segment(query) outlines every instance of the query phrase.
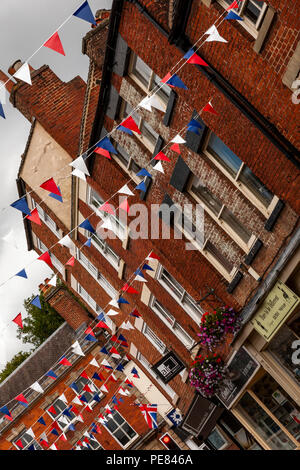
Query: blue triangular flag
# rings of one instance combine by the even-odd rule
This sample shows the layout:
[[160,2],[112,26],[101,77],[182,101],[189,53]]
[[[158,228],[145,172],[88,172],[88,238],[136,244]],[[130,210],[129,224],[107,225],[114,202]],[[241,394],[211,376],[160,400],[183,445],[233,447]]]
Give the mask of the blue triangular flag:
[[185,89],[189,89],[187,87],[178,76],[177,74],[173,74],[173,76],[168,79],[166,83],[167,84],[177,87]]
[[72,424],[71,423],[68,427],[68,430],[75,431],[76,429],[74,425]]
[[129,129],[121,125],[119,125],[118,127],[117,125],[117,130],[123,131],[124,132],[130,135],[133,135],[133,132]]
[[46,426],[46,423],[43,417],[40,417],[37,421],[41,424],[45,426]]
[[112,400],[113,403],[118,404],[118,401],[115,395],[113,395]]
[[144,168],[143,168],[135,175],[138,176],[145,176],[143,177],[147,176],[151,178],[152,178],[152,175]]
[[59,436],[59,433],[58,432],[55,428],[50,431],[50,432],[55,435],[58,436]]
[[138,268],[135,272],[134,274],[137,276],[140,276],[144,278],[145,277],[143,273],[142,274],[142,270]]
[[106,323],[106,318],[104,313],[102,312],[97,316],[97,320],[102,321]]
[[99,395],[100,394],[96,394],[93,396],[93,400],[94,400],[99,403],[101,400],[101,399]]
[[233,11],[231,9],[231,12],[230,10],[225,18],[225,20],[234,20],[243,21],[243,18],[241,17]]
[[131,372],[132,374],[137,376],[138,379],[139,377],[138,372],[136,368],[132,368]]
[[29,208],[25,197],[23,197],[19,199],[10,205],[14,208],[18,210],[19,210],[27,215],[31,215],[30,209]]
[[124,370],[124,366],[121,364],[120,364],[116,367],[116,371],[117,370],[122,372]]
[[152,268],[147,264],[146,263],[144,264],[142,269],[145,270],[155,271],[152,269],[154,268]]
[[187,129],[187,131],[192,132],[198,135],[200,135],[199,132],[199,128],[194,126],[189,126]]
[[76,10],[76,12],[72,15],[86,21],[92,24],[97,25],[94,16],[90,7],[87,0]]
[[120,297],[117,301],[118,304],[129,304],[129,302],[125,299],[122,297]]
[[80,227],[85,229],[91,232],[91,233],[95,233],[95,230],[87,218],[86,220],[82,222],[79,226]]
[[127,342],[126,338],[121,334],[118,336],[118,340],[125,342]]
[[93,342],[97,342],[97,340],[93,335],[89,334],[85,337],[85,340]]
[[186,59],[188,59],[195,53],[192,47],[184,56],[183,58]]
[[116,150],[113,146],[108,137],[105,137],[105,138],[101,140],[97,143],[97,147],[104,149],[111,153],[113,153],[117,155],[117,151]]
[[63,413],[64,415],[72,418],[72,416],[70,412],[70,408],[67,408],[67,409],[63,411]]
[[[49,196],[59,201],[59,202],[63,202],[62,196],[61,195],[53,194],[55,193],[50,193]],[[60,192],[61,192],[60,189],[60,188],[61,187],[57,186]]]
[[90,238],[85,242],[84,246],[91,247],[91,238]]
[[200,129],[204,128],[203,127],[197,120],[193,119],[192,118],[188,124],[188,127],[195,127]]
[[42,309],[40,300],[39,296],[36,296],[30,303],[35,306],[39,308],[40,309]]
[[27,450],[34,451],[36,450],[34,446],[34,444],[31,444],[28,448]]
[[2,105],[0,101],[0,116],[4,118],[5,120],[6,118],[4,112],[3,106]]
[[143,191],[141,192],[146,192],[146,187],[144,181],[143,181],[134,189],[139,190]]
[[118,399],[119,403],[123,403],[124,401],[120,396]]
[[11,414],[7,406],[6,405],[0,408],[0,412],[4,414],[5,415],[7,415],[11,417]]
[[54,372],[53,370],[49,370],[45,375],[52,378],[56,379],[57,377],[57,376]]
[[22,269],[20,272],[15,275],[16,276],[21,277],[27,279],[28,277],[26,273],[25,269]]
[[92,377],[94,379],[102,381],[102,380],[98,374],[98,373],[95,372]]
[[80,401],[87,403],[88,403],[88,401],[84,394],[80,396],[79,397]]
[[70,385],[70,389],[71,387],[75,392],[79,393],[79,391],[76,383],[74,382]]
[[109,354],[108,350],[104,347],[99,351],[102,353],[108,355]]

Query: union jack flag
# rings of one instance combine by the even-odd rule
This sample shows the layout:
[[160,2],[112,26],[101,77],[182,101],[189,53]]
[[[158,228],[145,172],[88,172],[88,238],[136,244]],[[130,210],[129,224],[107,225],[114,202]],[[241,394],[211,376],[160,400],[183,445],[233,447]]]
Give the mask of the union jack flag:
[[156,429],[157,427],[157,405],[155,404],[140,404],[138,405],[150,429]]

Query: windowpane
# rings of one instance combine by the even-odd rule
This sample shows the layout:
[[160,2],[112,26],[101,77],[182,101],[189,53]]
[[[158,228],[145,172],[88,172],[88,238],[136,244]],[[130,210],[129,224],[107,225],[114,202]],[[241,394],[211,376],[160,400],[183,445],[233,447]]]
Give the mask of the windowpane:
[[125,433],[120,429],[118,429],[114,434],[114,435],[120,443],[124,446],[129,442],[129,439]]
[[122,430],[124,430],[128,436],[132,439],[135,435],[135,431],[130,427],[128,423],[125,422],[122,426]]
[[267,208],[271,202],[273,198],[273,193],[270,192],[266,187],[253,173],[246,165],[242,171],[239,178],[252,192]]
[[118,427],[117,425],[111,417],[112,416],[110,416],[107,423],[105,423],[108,428],[111,432],[114,432]]
[[159,96],[167,105],[170,96],[171,90],[171,88],[167,85],[164,84],[162,87],[161,79],[162,78],[158,77],[155,73],[151,89],[155,89],[157,96]]
[[155,147],[156,142],[159,136],[146,121],[143,120],[142,123],[140,130],[141,130],[143,137],[144,137]]
[[228,273],[230,273],[231,272],[233,268],[233,265],[213,244],[209,241],[208,240],[205,246],[205,250],[206,250],[223,266]]
[[150,80],[152,71],[144,61],[137,56],[135,56],[133,68],[132,73],[147,87],[148,87]]
[[234,178],[237,174],[239,169],[242,164],[242,161],[228,148],[216,134],[212,133],[209,140],[207,148],[221,163],[229,172]]
[[243,12],[246,17],[252,22],[253,22],[255,25],[260,15],[261,9],[261,5],[263,5],[263,2],[259,2],[256,0],[249,0],[247,3]]

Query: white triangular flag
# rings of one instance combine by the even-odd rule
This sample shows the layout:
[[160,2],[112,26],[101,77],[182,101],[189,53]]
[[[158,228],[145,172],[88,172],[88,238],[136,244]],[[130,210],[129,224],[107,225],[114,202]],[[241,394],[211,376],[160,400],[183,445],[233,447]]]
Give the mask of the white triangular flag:
[[75,347],[73,347],[73,353],[74,353],[80,356],[85,356],[85,355],[82,350],[79,344]]
[[30,435],[34,440],[35,436],[35,435],[31,427],[27,430],[26,429],[26,434]]
[[55,274],[50,281],[49,280],[48,285],[50,285],[56,287],[57,280],[57,276]]
[[131,395],[129,390],[126,389],[125,392],[127,396],[130,396]]
[[74,243],[73,242],[69,236],[70,235],[67,235],[61,239],[58,243],[59,244],[70,249],[72,249],[74,247]]
[[80,414],[76,416],[76,420],[83,423],[84,421],[81,414]]
[[114,227],[110,219],[108,218],[106,218],[100,228],[102,229],[106,229],[110,230],[114,232]]
[[83,435],[87,437],[88,438],[90,438],[90,436],[88,432],[86,430]]
[[146,97],[142,99],[142,100],[139,104],[138,106],[143,108],[151,112],[152,112],[151,102],[150,101],[150,97],[146,96]]
[[82,156],[80,156],[71,163],[69,165],[78,170],[86,175],[90,176],[90,174],[84,160]]
[[123,322],[120,327],[120,329],[129,330],[129,329],[126,324],[126,322]]
[[107,393],[108,393],[108,390],[106,386],[104,385],[103,384],[100,388],[101,391]]
[[54,450],[58,450],[58,449],[55,443],[54,443],[48,448]]
[[30,85],[32,85],[31,77],[29,68],[28,63],[25,62],[17,71],[13,76],[14,77],[23,81],[29,84]]
[[44,441],[48,442],[48,438],[45,432],[44,432],[40,435],[40,439],[44,440]]
[[118,391],[119,394],[123,396],[127,396],[127,395],[122,387],[120,387],[120,389]]
[[67,404],[68,402],[68,401],[65,396],[63,392],[59,397],[59,399],[63,401],[63,402]]
[[206,38],[205,42],[213,42],[213,41],[226,43],[229,41],[225,40],[222,36],[221,37],[216,27],[214,25],[204,34],[208,34],[210,35]]
[[115,310],[111,309],[106,313],[106,315],[111,316],[117,315],[121,312],[116,312]]
[[164,173],[164,171],[161,161],[157,161],[159,162],[153,167],[153,169],[162,173]]
[[127,320],[126,324],[129,330],[134,330],[134,326],[132,326],[132,324],[128,321]]
[[121,355],[116,353],[111,353],[111,355],[110,353],[111,357],[118,359],[122,358],[121,357]]
[[82,406],[83,404],[79,399],[77,395],[73,398],[72,402],[74,403]]
[[94,384],[90,383],[89,386],[92,391],[95,392],[97,391],[96,386],[95,388]]
[[100,367],[98,363],[94,357],[90,362],[90,364],[94,366],[99,368]]
[[178,134],[171,140],[171,143],[183,144],[187,142]]
[[116,299],[112,299],[109,303],[109,305],[111,305],[116,308],[119,309],[120,307]]
[[129,188],[126,183],[118,192],[118,193],[127,195],[131,196],[135,195],[134,194]]
[[44,391],[42,387],[40,386],[38,382],[33,383],[30,387],[33,390],[39,393],[44,393]]
[[137,105],[151,112],[153,107],[161,111],[165,112],[165,108],[159,99],[158,99],[156,95],[151,95],[153,96],[147,96]]
[[58,419],[58,421],[64,424],[69,424],[69,422],[65,416],[61,415]]
[[74,169],[71,174],[74,176],[75,176],[86,182],[86,178],[85,174],[81,171],[77,169]]
[[133,279],[140,282],[148,282],[145,278],[139,275],[138,275]]

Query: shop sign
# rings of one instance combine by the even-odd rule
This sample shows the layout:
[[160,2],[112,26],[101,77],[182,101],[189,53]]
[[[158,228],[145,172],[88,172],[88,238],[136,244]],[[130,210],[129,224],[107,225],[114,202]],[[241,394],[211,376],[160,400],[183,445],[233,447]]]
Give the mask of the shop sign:
[[227,369],[227,377],[223,382],[217,396],[227,409],[230,407],[237,397],[245,388],[248,383],[256,372],[260,365],[250,354],[244,346],[233,355],[228,364]]
[[166,355],[151,368],[161,379],[164,383],[168,383],[172,379],[186,367],[179,358],[175,355],[173,351],[171,351]]
[[281,281],[277,281],[275,285],[265,299],[255,315],[252,319],[251,322],[257,332],[264,337],[266,341],[270,341],[299,303],[300,302],[300,298],[283,283]]

